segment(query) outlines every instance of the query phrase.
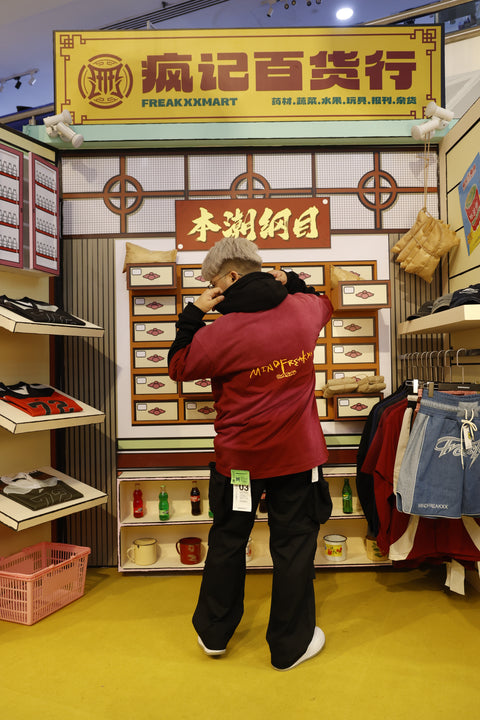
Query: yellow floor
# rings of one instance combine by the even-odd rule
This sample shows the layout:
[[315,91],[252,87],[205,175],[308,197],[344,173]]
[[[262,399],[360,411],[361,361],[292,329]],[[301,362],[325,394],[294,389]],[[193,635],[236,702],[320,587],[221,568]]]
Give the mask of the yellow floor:
[[0,705],[4,719],[38,718],[44,720],[123,720],[196,720],[211,719],[240,720],[297,718],[303,720],[402,720],[458,718],[465,720],[478,717],[480,702],[480,592],[467,585],[465,597],[445,592],[443,568],[425,571],[319,571],[316,581],[318,623],[326,632],[327,644],[320,655],[288,673],[272,670],[264,637],[269,605],[270,574],[248,574],[245,616],[224,658],[207,658],[198,647],[190,620],[200,581],[200,575],[119,575],[115,569],[92,569],[88,570],[85,596],[31,627],[0,621],[1,670]]

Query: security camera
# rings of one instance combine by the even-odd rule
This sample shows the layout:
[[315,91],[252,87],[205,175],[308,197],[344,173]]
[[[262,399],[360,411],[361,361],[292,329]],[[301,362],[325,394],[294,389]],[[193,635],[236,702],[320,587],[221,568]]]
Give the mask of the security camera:
[[454,115],[454,113],[439,106],[432,100],[427,106],[425,110],[425,116],[430,119],[423,123],[412,127],[411,132],[412,137],[417,140],[430,140],[434,135],[437,130],[443,130],[448,126]]
[[444,121],[448,124],[453,118],[454,112],[443,108],[439,106],[432,100],[427,106],[425,110],[425,117],[435,117],[439,118]]
[[59,137],[66,142],[72,142],[73,147],[77,148],[81,146],[84,140],[82,135],[77,133],[68,126],[72,123],[72,118],[70,112],[67,110],[63,110],[62,113],[44,118],[44,122],[48,136],[53,138],[55,137]]
[[72,118],[70,112],[66,109],[59,114],[52,116],[45,117],[43,121],[46,126],[53,126],[61,122],[69,125],[72,124]]
[[46,127],[46,131],[49,137],[59,137],[66,142],[72,142],[73,147],[77,148],[81,146],[84,140],[84,137],[73,130],[62,122],[60,122],[55,125]]
[[441,128],[442,122],[439,118],[435,117],[430,120],[426,122],[419,125],[412,126],[411,131],[412,137],[416,140],[430,140],[434,135],[437,130]]

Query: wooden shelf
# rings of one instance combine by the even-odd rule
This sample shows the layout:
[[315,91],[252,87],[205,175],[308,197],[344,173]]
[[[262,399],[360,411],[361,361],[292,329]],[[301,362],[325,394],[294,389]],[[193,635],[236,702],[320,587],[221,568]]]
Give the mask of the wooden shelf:
[[[119,523],[118,546],[119,551],[118,566],[121,572],[142,572],[201,571],[204,566],[208,536],[212,520],[208,515],[207,493],[209,469],[175,469],[173,470],[125,471],[118,475],[118,515]],[[329,483],[333,504],[332,516],[326,524],[321,527],[315,561],[316,568],[372,568],[391,565],[389,561],[383,562],[373,561],[368,558],[365,545],[367,523],[356,494],[356,467],[352,465],[325,466],[324,475]],[[252,532],[252,557],[247,563],[247,570],[271,570],[272,564],[269,549],[269,532],[267,516],[257,511],[257,516]],[[154,537],[158,543],[158,558],[151,566],[138,566],[128,558],[127,551],[138,537]],[[201,562],[194,565],[181,564],[175,543],[183,536],[196,536],[202,540]],[[323,535],[339,532],[347,537],[347,557],[345,561],[339,562],[328,560],[324,552]],[[190,510],[189,491],[193,479],[198,480],[203,504],[201,516],[192,516]],[[160,521],[158,515],[158,495],[161,484],[166,485],[170,503],[170,519],[164,523]],[[145,514],[141,519],[134,518],[132,512],[133,483],[141,483],[144,500]],[[343,514],[341,492],[345,476],[350,478],[353,494],[353,514]]]
[[0,400],[0,427],[4,428],[13,434],[16,434],[69,427],[103,422],[105,417],[104,413],[84,403],[77,399],[62,393],[67,397],[74,400],[83,409],[79,412],[45,416],[47,415],[34,417],[2,400]]
[[62,324],[50,323],[38,323],[30,321],[20,315],[0,306],[0,327],[12,333],[21,333],[51,335],[80,336],[78,337],[103,337],[104,333],[104,329],[86,321],[84,326],[74,326]]
[[17,531],[23,530],[68,515],[95,507],[106,503],[108,499],[107,494],[60,472],[50,467],[42,467],[41,470],[57,477],[74,489],[82,493],[83,497],[40,510],[33,511],[16,502],[6,495],[0,495],[0,522]]
[[[119,569],[123,572],[198,571],[203,569],[206,552],[208,528],[204,525],[200,526],[194,526],[189,531],[185,531],[183,535],[200,537],[202,544],[201,562],[194,565],[185,565],[181,563],[175,545],[182,535],[180,529],[175,527],[165,528],[166,532],[159,533],[158,527],[152,527],[145,536],[155,537],[160,545],[158,558],[156,562],[147,566],[138,566],[126,557],[126,551],[136,537],[140,537],[138,532],[132,533],[132,527],[123,529],[121,541],[122,548],[119,560]],[[339,562],[328,560],[325,555],[323,548],[323,535],[331,531],[327,526],[322,526],[322,531],[318,539],[318,544],[314,562],[316,568],[329,569],[335,569],[358,567],[374,568],[378,566],[390,566],[391,562],[372,562],[367,556],[364,538],[360,536],[352,535],[347,536],[347,555],[346,560]],[[264,523],[260,526],[256,524],[252,533],[252,557],[247,563],[247,569],[266,570],[272,570],[272,564],[268,542],[268,526]]]
[[480,327],[480,305],[464,305],[458,307],[446,310],[402,323],[398,326],[398,335],[440,333],[447,333],[473,329]]

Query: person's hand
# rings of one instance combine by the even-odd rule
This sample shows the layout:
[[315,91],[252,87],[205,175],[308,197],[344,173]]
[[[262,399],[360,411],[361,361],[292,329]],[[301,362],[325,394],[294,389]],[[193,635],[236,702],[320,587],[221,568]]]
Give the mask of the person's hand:
[[193,304],[205,313],[209,312],[218,304],[224,299],[221,288],[207,288],[198,298]]
[[285,272],[281,270],[272,270],[268,272],[273,275],[273,277],[283,285],[287,284],[287,276]]

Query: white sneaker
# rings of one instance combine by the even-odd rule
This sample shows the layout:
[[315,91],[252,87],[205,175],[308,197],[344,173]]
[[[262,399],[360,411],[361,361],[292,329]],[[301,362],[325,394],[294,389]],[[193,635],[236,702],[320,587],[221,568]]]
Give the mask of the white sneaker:
[[295,667],[318,654],[323,648],[325,644],[325,633],[316,625],[312,639],[305,652],[297,661],[287,668],[278,668],[272,665],[276,670],[282,671],[289,670]]
[[210,656],[216,656],[224,654],[226,651],[226,649],[214,650],[207,648],[204,644],[199,635],[198,637],[198,643],[205,653],[206,654]]

